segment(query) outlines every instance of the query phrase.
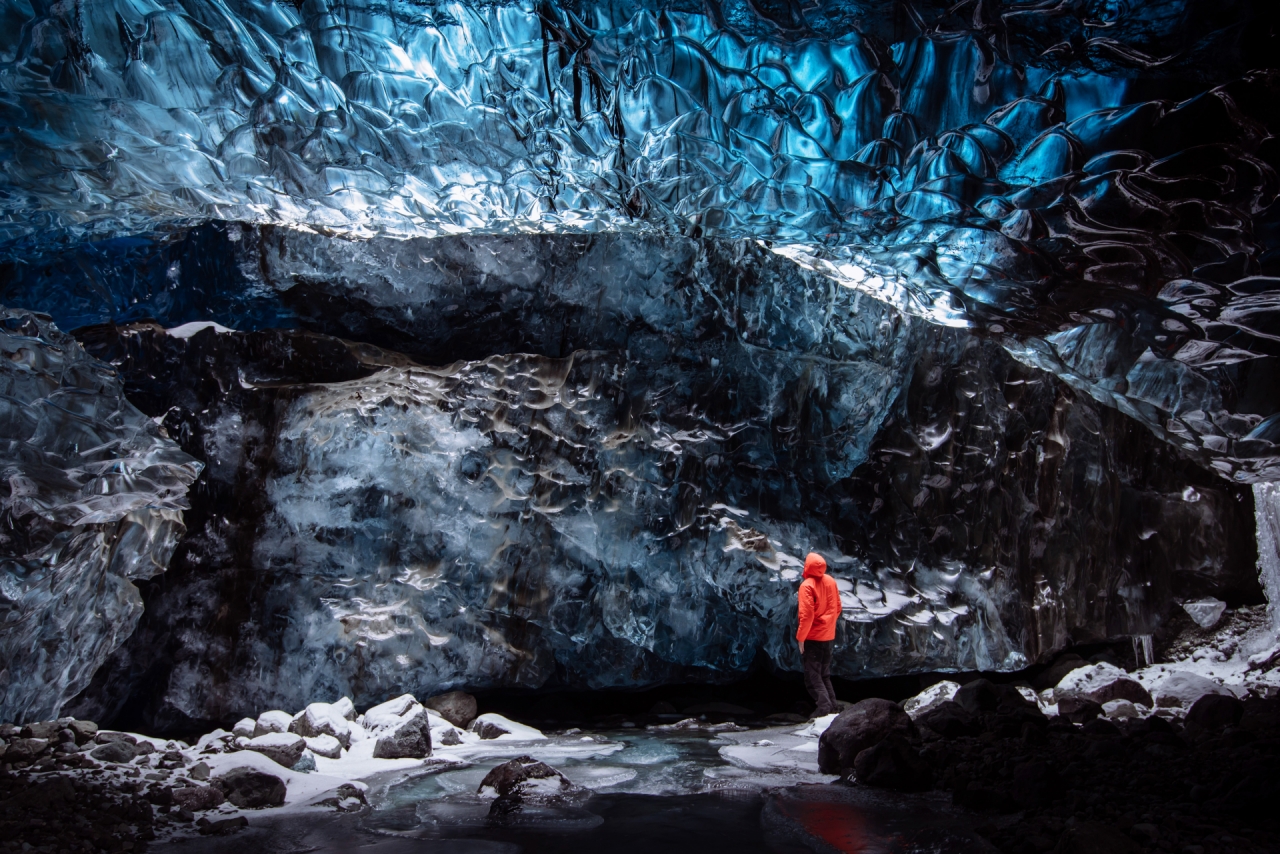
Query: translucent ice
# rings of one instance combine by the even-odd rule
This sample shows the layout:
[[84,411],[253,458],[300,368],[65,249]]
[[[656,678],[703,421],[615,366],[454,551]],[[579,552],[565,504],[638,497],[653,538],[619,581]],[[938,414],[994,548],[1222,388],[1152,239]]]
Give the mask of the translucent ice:
[[186,454],[125,399],[119,377],[41,315],[0,308],[0,468],[7,485],[0,497],[5,532],[0,544],[0,720],[55,718],[63,704],[87,685],[95,670],[131,633],[142,611],[141,598],[133,583],[163,572],[184,529],[182,516],[187,488],[200,472],[201,464]]

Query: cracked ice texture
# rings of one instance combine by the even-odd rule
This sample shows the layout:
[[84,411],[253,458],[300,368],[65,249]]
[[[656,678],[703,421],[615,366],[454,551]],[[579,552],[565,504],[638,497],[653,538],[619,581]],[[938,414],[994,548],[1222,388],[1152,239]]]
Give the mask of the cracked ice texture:
[[975,5],[866,3],[673,5],[393,3],[245,0],[6,3],[0,49],[5,255],[29,261],[59,238],[132,236],[211,219],[287,225],[360,236],[529,231],[649,231],[761,238],[841,282],[940,323],[983,325],[1007,337],[1011,352],[1144,423],[1150,430],[1237,481],[1280,477],[1280,412],[1269,379],[1277,356],[1275,75],[1242,66],[1252,7],[1236,2]]
[[[938,329],[803,270],[751,243],[617,235],[457,237],[434,240],[337,242],[313,235],[259,234],[257,265],[288,306],[316,311],[306,323],[404,346],[408,356],[312,332],[271,330],[174,337],[149,324],[84,331],[87,347],[119,366],[133,399],[210,466],[187,519],[192,529],[163,584],[151,587],[139,631],[103,671],[77,710],[104,719],[128,701],[157,726],[181,728],[336,692],[366,702],[403,689],[423,695],[453,687],[631,687],[684,679],[735,679],[763,654],[782,668],[797,668],[792,622],[800,556],[815,548],[827,556],[846,603],[836,672],[852,678],[943,669],[1013,669],[1074,639],[1150,630],[1184,578],[1196,578],[1195,594],[1229,588],[1240,524],[1228,487],[1134,425],[964,331]],[[1188,481],[1203,491],[1203,501],[1183,500]]]
[[85,687],[98,667],[130,635],[142,611],[141,596],[132,582],[162,573],[183,531],[182,516],[187,488],[200,472],[201,464],[184,453],[124,398],[120,378],[42,316],[7,308],[0,310],[0,467],[7,485],[0,499],[5,525],[0,552],[0,720],[22,720],[55,718],[63,704]]

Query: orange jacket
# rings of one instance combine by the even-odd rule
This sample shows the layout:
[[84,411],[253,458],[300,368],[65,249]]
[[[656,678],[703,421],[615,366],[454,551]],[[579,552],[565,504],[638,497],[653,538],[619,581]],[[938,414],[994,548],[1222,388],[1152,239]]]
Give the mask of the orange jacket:
[[835,639],[837,620],[842,610],[838,587],[834,580],[826,575],[826,561],[817,553],[810,553],[806,558],[803,580],[798,593],[799,625],[796,637],[800,641],[830,641]]

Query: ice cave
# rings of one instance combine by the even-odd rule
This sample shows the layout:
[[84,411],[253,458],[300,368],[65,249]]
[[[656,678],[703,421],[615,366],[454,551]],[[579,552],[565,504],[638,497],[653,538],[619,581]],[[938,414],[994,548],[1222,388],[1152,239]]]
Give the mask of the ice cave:
[[1272,0],[0,0],[0,558],[0,854],[576,854],[1255,854],[1280,851],[1280,363],[1280,10]]

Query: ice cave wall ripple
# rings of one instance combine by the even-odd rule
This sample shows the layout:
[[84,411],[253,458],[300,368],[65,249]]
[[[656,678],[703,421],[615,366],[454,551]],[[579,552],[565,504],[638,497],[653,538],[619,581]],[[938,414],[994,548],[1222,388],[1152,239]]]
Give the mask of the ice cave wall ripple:
[[[189,533],[163,582],[151,586],[140,628],[74,708],[106,719],[127,705],[157,726],[180,727],[336,692],[374,699],[391,690],[504,687],[633,687],[678,679],[727,680],[746,672],[761,651],[776,667],[795,668],[793,601],[799,557],[811,547],[825,551],[847,599],[836,672],[853,678],[932,669],[1012,668],[1073,640],[1151,631],[1172,596],[1204,592],[1256,596],[1247,499],[1139,426],[966,332],[933,327],[803,270],[751,243],[606,235],[591,237],[458,237],[435,241],[358,243],[359,261],[320,237],[266,247],[289,260],[300,307],[329,303],[328,332],[358,323],[363,337],[399,341],[422,361],[450,352],[479,356],[430,368],[397,353],[308,331],[167,333],[151,324],[81,330],[88,347],[120,368],[131,397],[210,467],[194,491]],[[518,346],[542,354],[484,356]]]
[[355,236],[527,231],[648,231],[760,238],[842,283],[940,323],[981,325],[1005,336],[1017,357],[1050,371],[1238,481],[1270,480],[1280,471],[1276,374],[1275,77],[1244,65],[1251,30],[1266,29],[1246,3],[1134,3],[1064,9],[980,4],[971,13],[941,4],[831,3],[800,10],[789,5],[473,4],[115,0],[101,3],[7,2],[0,44],[0,153],[4,162],[0,230],[12,280],[61,241],[146,236],[209,219],[313,228]]
[[163,572],[182,534],[186,491],[202,470],[199,462],[183,452],[125,398],[120,378],[111,367],[87,355],[77,342],[40,315],[0,308],[0,474],[5,480],[0,506],[3,522],[0,555],[0,719],[19,720],[57,717],[60,707],[86,687],[95,671],[132,632],[142,612],[142,599],[134,583]]

